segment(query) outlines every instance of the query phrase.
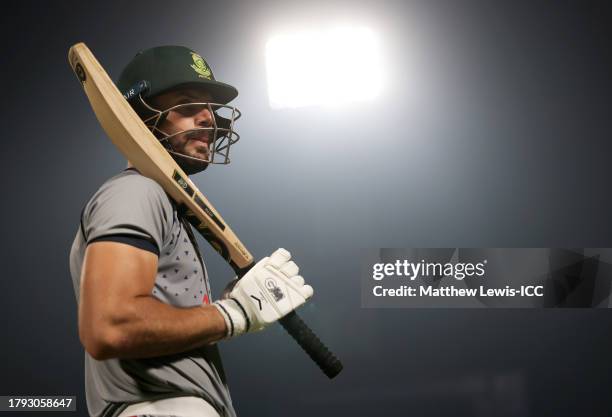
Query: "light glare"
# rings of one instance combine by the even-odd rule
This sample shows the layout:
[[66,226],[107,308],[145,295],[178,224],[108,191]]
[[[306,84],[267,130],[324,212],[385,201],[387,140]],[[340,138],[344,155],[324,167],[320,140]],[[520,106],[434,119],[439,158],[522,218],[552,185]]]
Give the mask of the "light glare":
[[379,47],[376,37],[370,29],[362,27],[343,27],[322,31],[311,30],[275,36],[268,41],[266,47],[266,60],[269,100],[272,108],[291,108],[318,105],[325,106],[372,99],[381,92],[381,68]]

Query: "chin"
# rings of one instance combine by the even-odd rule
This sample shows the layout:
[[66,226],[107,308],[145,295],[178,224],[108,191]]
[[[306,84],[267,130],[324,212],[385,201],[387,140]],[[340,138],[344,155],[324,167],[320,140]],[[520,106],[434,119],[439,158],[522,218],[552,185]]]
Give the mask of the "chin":
[[205,162],[198,162],[191,160],[182,159],[179,164],[179,165],[188,175],[192,175],[203,171],[207,168],[209,164]]
[[186,148],[184,153],[187,155],[195,158],[206,159],[209,157],[209,153],[205,151],[201,150],[197,148],[203,149],[199,147],[188,149],[187,149]]
[[209,154],[206,152],[198,150],[196,147],[186,147],[180,152],[181,154],[194,158],[203,159],[207,159]]

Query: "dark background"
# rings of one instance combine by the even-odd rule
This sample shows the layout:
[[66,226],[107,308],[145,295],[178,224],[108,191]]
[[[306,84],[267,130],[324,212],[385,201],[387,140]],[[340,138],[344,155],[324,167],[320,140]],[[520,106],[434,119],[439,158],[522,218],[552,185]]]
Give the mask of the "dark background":
[[[75,300],[68,269],[68,255],[82,205],[101,183],[124,167],[124,160],[104,136],[66,59],[69,46],[84,40],[113,77],[139,49],[164,44],[187,44],[207,58],[219,80],[235,84],[241,93],[236,102],[245,115],[238,125],[242,138],[233,151],[233,164],[196,175],[194,180],[256,256],[265,256],[280,245],[291,250],[315,289],[315,299],[300,313],[344,361],[345,371],[330,383],[278,327],[221,344],[236,409],[240,416],[603,416],[612,414],[612,314],[607,310],[489,310],[364,309],[360,308],[359,249],[382,247],[612,247],[610,167],[612,16],[610,2],[550,1],[316,1],[174,2],[4,2],[2,14],[2,246],[2,291],[3,333],[0,366],[0,394],[78,395],[79,415],[85,415],[82,348],[78,342]],[[265,39],[280,30],[331,25],[338,22],[364,24],[379,33],[384,42],[385,72],[384,91],[378,100],[332,109],[271,110],[267,104],[264,51]],[[208,247],[204,249],[216,294],[232,273]],[[360,70],[368,83],[368,60],[366,56]],[[312,72],[326,71],[324,63],[312,62]]]

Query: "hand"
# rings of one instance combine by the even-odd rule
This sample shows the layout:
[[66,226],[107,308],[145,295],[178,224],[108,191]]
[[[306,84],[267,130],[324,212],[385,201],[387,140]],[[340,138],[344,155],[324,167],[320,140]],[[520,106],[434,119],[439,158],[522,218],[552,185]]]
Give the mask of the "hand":
[[232,281],[227,287],[222,299],[213,303],[225,319],[228,330],[227,337],[232,337],[247,332],[259,331],[299,307],[313,296],[313,288],[305,284],[303,278],[298,275],[300,269],[291,259],[291,254],[282,248],[275,251],[272,255],[261,260],[241,279]]

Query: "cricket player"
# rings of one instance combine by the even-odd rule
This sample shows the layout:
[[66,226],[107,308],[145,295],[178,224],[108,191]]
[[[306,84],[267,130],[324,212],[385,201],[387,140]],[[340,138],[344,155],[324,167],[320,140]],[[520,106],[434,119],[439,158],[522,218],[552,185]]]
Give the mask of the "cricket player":
[[[212,302],[207,271],[192,231],[182,212],[156,182],[143,176],[128,163],[128,168],[106,181],[85,204],[70,254],[70,269],[78,304],[79,337],[85,349],[85,383],[88,412],[93,417],[164,416],[191,417],[231,417],[235,414],[216,343],[249,332],[261,330],[303,304],[313,295],[313,289],[306,285],[288,251],[280,249],[260,261],[240,280],[231,282],[220,300]],[[239,94],[234,87],[216,80],[206,61],[196,51],[180,46],[162,46],[139,52],[122,72],[117,84],[141,118],[186,173],[193,174],[204,170],[212,163],[229,163],[229,149],[239,139],[233,125],[241,112],[227,104]],[[147,90],[134,95],[133,85],[146,80]],[[276,297],[252,297],[266,290],[281,295],[282,302]]]

